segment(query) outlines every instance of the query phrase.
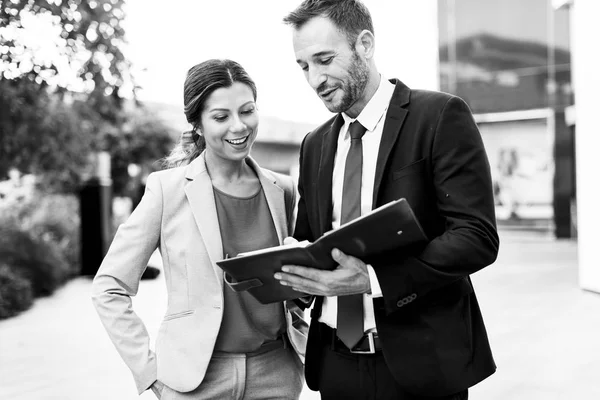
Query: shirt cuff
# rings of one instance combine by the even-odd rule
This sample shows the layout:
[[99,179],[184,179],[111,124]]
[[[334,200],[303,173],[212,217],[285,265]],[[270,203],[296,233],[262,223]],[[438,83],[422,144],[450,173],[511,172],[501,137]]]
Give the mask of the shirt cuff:
[[378,298],[383,296],[382,293],[378,280],[373,268],[370,264],[367,264],[368,273],[371,286],[371,291],[368,295],[373,298]]

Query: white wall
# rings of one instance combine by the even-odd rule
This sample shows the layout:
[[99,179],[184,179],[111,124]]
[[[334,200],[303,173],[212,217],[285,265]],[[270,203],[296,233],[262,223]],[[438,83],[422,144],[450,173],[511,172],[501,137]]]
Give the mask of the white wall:
[[600,25],[597,20],[600,15],[600,0],[575,0],[572,7],[572,66],[575,97],[577,199],[579,276],[581,287],[585,289],[600,292],[600,139],[600,126],[598,117],[600,108],[600,53],[598,49],[598,38],[600,38]]

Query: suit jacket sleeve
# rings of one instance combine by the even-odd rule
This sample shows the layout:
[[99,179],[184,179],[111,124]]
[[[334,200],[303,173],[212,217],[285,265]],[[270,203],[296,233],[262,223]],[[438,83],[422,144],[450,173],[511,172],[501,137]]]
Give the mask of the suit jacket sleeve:
[[316,240],[312,233],[309,223],[304,194],[303,179],[303,174],[302,167],[304,164],[303,160],[304,156],[304,148],[308,135],[303,140],[300,149],[300,158],[299,162],[300,168],[298,183],[298,194],[299,198],[297,206],[296,220],[294,232],[294,238],[300,241],[307,240],[311,242]]
[[139,393],[145,391],[157,378],[155,354],[149,348],[150,339],[144,324],[133,310],[131,297],[137,294],[141,277],[146,268],[150,257],[159,244],[162,213],[162,193],[159,179],[154,173],[148,177],[145,193],[141,201],[125,223],[120,226],[105,258],[92,283],[92,297],[93,303],[110,338],[123,359],[132,372]]
[[[296,211],[295,215],[296,215],[293,233],[293,237],[299,241],[307,240],[314,241],[314,239],[311,233],[307,216],[306,204],[303,195],[304,191],[302,183],[302,176],[299,176],[298,183],[297,198],[298,196]],[[314,296],[306,296],[295,300],[295,303],[303,310],[309,308],[315,298]],[[301,144],[300,153],[300,166],[302,166],[303,153],[304,145],[306,141],[306,136]],[[302,174],[302,168],[300,168],[300,174]]]
[[438,120],[431,152],[432,175],[438,215],[445,225],[445,230],[431,240],[421,253],[415,256],[408,256],[400,250],[386,254],[372,263],[381,286],[386,312],[390,313],[399,309],[401,300],[409,296],[420,298],[473,273],[495,261],[499,246],[495,223],[495,213],[490,169],[481,136],[468,107],[460,98],[451,97],[444,106]]

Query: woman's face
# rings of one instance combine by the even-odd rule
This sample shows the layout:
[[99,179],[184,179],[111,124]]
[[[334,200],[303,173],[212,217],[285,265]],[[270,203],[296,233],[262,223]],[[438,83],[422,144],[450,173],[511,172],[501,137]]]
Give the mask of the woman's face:
[[201,114],[201,132],[205,139],[207,152],[221,159],[228,161],[242,161],[247,157],[256,138],[258,125],[258,116],[252,90],[248,85],[236,81],[231,87],[217,89],[207,98],[204,109]]

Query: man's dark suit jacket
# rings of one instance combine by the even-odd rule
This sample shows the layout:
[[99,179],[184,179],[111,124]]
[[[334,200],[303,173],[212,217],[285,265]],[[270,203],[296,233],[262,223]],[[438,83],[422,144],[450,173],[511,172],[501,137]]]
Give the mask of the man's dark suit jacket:
[[[490,168],[481,137],[468,106],[460,98],[444,93],[410,89],[399,80],[392,80],[395,90],[387,112],[377,161],[373,199],[373,209],[398,198],[407,198],[430,240],[427,245],[416,248],[390,251],[365,261],[373,266],[384,296],[374,300],[376,327],[381,340],[386,363],[400,386],[410,393],[428,396],[448,395],[470,387],[492,374],[496,369],[482,317],[469,275],[493,263],[497,255],[499,243],[496,227]],[[343,123],[342,115],[337,115],[306,136],[301,146],[299,186],[300,196],[295,234],[296,239],[313,241],[332,228],[332,174],[339,130]],[[321,344],[317,329],[317,319],[321,312],[322,297],[317,297],[313,309],[305,365],[307,385],[318,391]]]

